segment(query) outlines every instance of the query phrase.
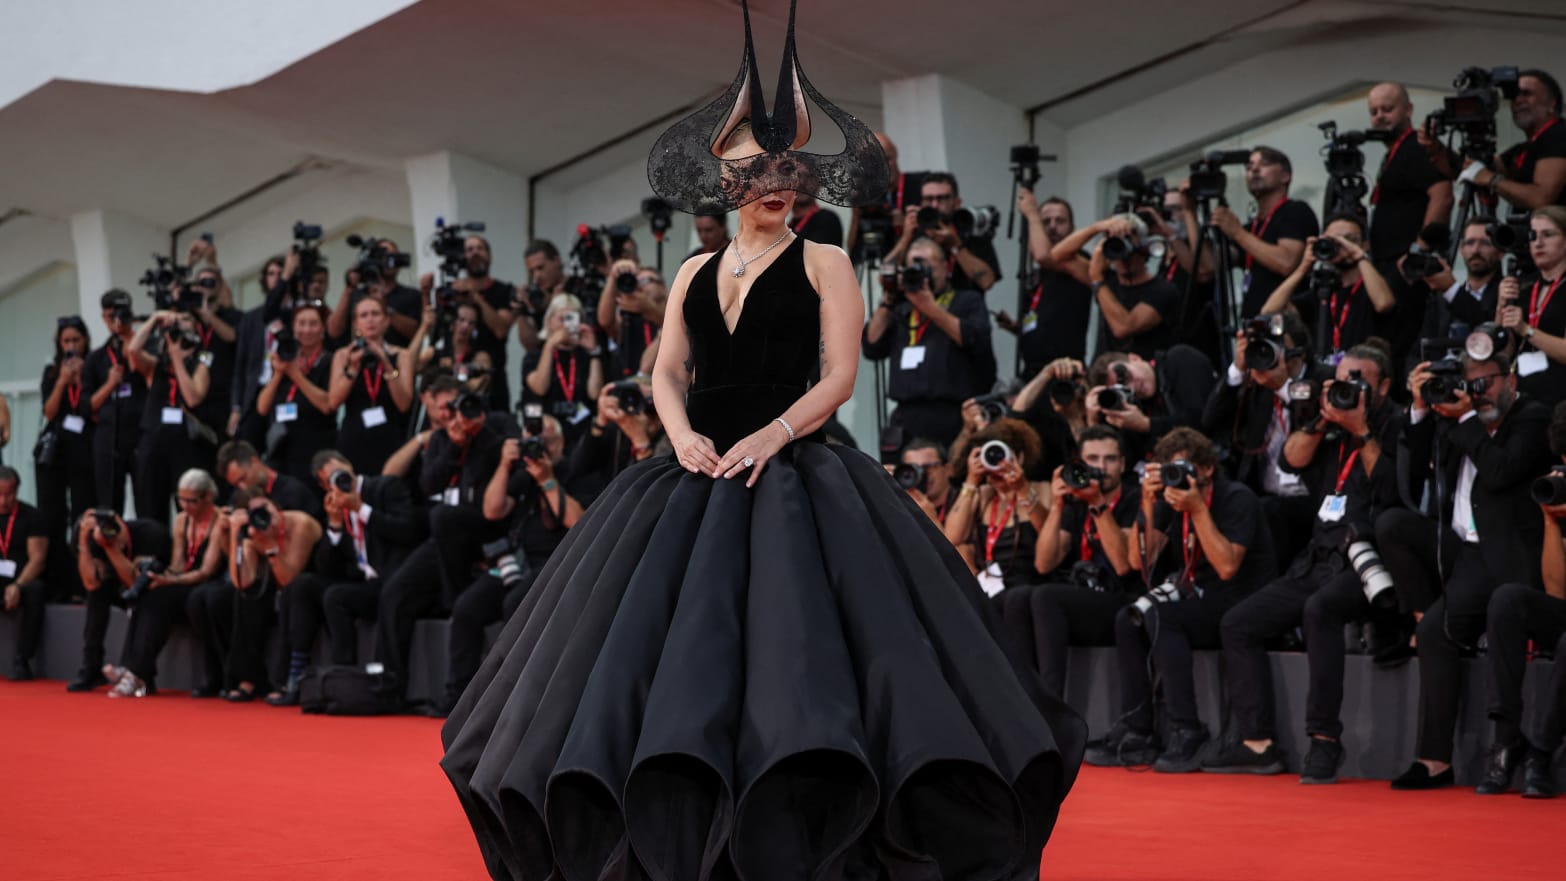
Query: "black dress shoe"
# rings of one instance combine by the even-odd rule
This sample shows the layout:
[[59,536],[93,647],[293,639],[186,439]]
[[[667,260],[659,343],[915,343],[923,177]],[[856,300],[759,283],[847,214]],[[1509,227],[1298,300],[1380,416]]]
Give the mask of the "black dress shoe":
[[1520,743],[1507,746],[1497,743],[1491,745],[1488,751],[1482,780],[1476,788],[1476,793],[1482,795],[1497,795],[1504,794],[1509,790],[1511,782],[1517,768],[1522,761],[1526,744]]
[[13,682],[18,682],[31,681],[36,678],[28,660],[18,658],[14,662],[8,679]]
[[1451,767],[1435,775],[1431,775],[1426,765],[1416,760],[1406,772],[1391,782],[1391,789],[1404,791],[1429,790],[1454,785],[1454,773]]
[[1374,652],[1372,660],[1377,667],[1386,669],[1398,667],[1406,663],[1417,655],[1417,650],[1405,640],[1388,645]]
[[1542,799],[1556,798],[1557,792],[1551,767],[1551,753],[1531,748],[1523,762],[1523,777],[1522,794],[1523,798]]
[[67,692],[86,692],[101,686],[109,685],[108,679],[95,669],[79,672],[76,679],[67,684],[66,688]]

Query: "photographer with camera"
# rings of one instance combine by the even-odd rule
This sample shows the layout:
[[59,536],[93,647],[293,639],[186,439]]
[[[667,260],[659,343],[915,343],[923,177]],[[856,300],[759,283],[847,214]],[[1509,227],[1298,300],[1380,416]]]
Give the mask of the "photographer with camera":
[[1017,210],[1027,222],[1030,254],[1038,267],[1036,285],[1027,296],[1029,303],[1019,319],[1013,319],[1003,310],[996,315],[996,326],[1018,335],[1018,350],[1023,366],[1019,378],[1030,380],[1052,359],[1065,358],[1080,360],[1085,356],[1087,331],[1092,301],[1087,261],[1077,253],[1064,261],[1056,260],[1053,248],[1074,232],[1074,213],[1069,203],[1058,197],[1051,197],[1040,203],[1031,188],[1018,186]]
[[137,513],[167,525],[170,515],[170,502],[179,476],[191,468],[210,465],[214,435],[196,416],[211,386],[208,353],[201,349],[201,338],[195,331],[195,319],[187,313],[159,310],[137,329],[126,347],[126,354],[148,378],[148,393],[142,417],[140,444],[136,453],[139,477],[135,482]]
[[134,474],[132,455],[137,446],[147,391],[145,378],[129,361],[125,348],[135,332],[131,295],[114,288],[101,297],[102,318],[109,334],[107,341],[85,357],[82,381],[91,394],[90,402],[94,420],[97,424],[93,445],[93,470],[95,479],[97,504],[120,512],[124,511],[126,479]]
[[385,338],[394,346],[404,349],[420,338],[419,323],[426,297],[418,290],[401,284],[396,278],[403,267],[411,266],[411,256],[400,252],[396,243],[388,239],[363,239],[350,235],[347,243],[360,249],[356,264],[345,273],[345,285],[335,306],[330,308],[326,336],[336,345],[348,346],[350,331],[358,336],[359,304],[366,299],[376,299],[381,303],[386,316]]
[[815,242],[840,248],[844,245],[843,223],[834,210],[822,208],[813,193],[797,193],[789,223],[790,228],[800,237]]
[[[982,294],[995,285],[999,277],[999,259],[993,244],[994,226],[989,226],[987,235],[975,227],[973,211],[964,211],[955,176],[945,172],[931,172],[922,176],[919,205],[905,207],[900,239],[882,261],[887,265],[901,265],[911,258],[911,248],[920,238],[927,238],[939,245],[946,257],[947,275],[957,290],[974,290]],[[966,215],[970,232],[966,237],[959,228],[964,225],[962,215]]]
[[[1529,250],[1536,271],[1521,278],[1508,277],[1499,282],[1499,300],[1495,320],[1517,344],[1515,359],[1519,390],[1536,399],[1551,405],[1566,398],[1566,296],[1557,303],[1555,295],[1566,273],[1566,208],[1553,205],[1535,210],[1530,219]],[[1525,313],[1522,298],[1524,290],[1528,293]]]
[[[1427,488],[1434,507],[1431,517],[1414,510],[1394,509],[1381,513],[1376,522],[1376,543],[1395,585],[1402,610],[1414,613],[1420,671],[1419,726],[1414,764],[1391,784],[1394,789],[1428,789],[1452,784],[1451,760],[1464,652],[1470,652],[1485,629],[1485,610],[1496,587],[1507,582],[1535,583],[1543,528],[1528,489],[1532,480],[1548,468],[1547,428],[1551,414],[1544,404],[1518,393],[1510,359],[1498,351],[1486,360],[1471,355],[1418,365],[1408,378],[1412,402],[1397,457],[1407,471],[1408,498],[1418,499]],[[1377,656],[1378,663],[1396,662],[1412,653],[1405,642],[1399,652],[1385,651]]]
[[[244,314],[232,306],[232,294],[220,270],[215,264],[198,269],[189,284],[175,289],[176,296],[189,305],[195,332],[201,340],[201,348],[207,355],[206,363],[213,381],[197,413],[203,422],[216,431],[223,431],[231,411],[230,396],[237,355],[237,329],[242,323]],[[215,246],[198,239],[192,247],[204,246],[211,257],[215,257]]]
[[1274,743],[1276,727],[1267,643],[1304,625],[1310,669],[1306,732],[1309,745],[1301,770],[1301,783],[1335,782],[1343,757],[1341,711],[1345,659],[1345,624],[1372,619],[1383,625],[1395,609],[1395,593],[1370,541],[1378,514],[1400,505],[1395,454],[1403,416],[1387,397],[1392,386],[1390,356],[1381,340],[1347,349],[1321,396],[1320,418],[1290,434],[1284,451],[1288,467],[1308,476],[1312,498],[1321,498],[1307,547],[1295,557],[1283,573],[1227,611],[1221,623],[1228,701],[1238,737],[1203,763],[1203,770],[1236,773],[1274,774],[1283,772],[1286,762]]
[[[269,258],[263,268],[261,284],[267,298],[262,304],[243,313],[238,323],[234,367],[231,378],[219,377],[230,384],[228,421],[225,432],[229,437],[245,440],[255,446],[265,446],[266,422],[255,409],[255,402],[261,389],[271,380],[273,368],[269,357],[289,326],[288,317],[298,303],[319,302],[324,304],[330,278],[326,266],[318,264],[319,256],[311,240],[306,239],[303,249],[297,242],[286,255]],[[295,278],[307,270],[311,274],[304,284],[296,284]],[[319,232],[319,228],[310,230],[296,224],[296,232]]]
[[[227,689],[222,696],[230,702],[248,702],[262,696],[271,677],[267,670],[266,645],[278,612],[285,608],[287,588],[307,576],[315,548],[324,533],[318,518],[307,512],[284,509],[266,495],[262,487],[252,486],[239,489],[232,496],[233,511],[228,518],[230,537],[229,577],[239,594],[233,601],[232,633],[228,661]],[[222,621],[211,622],[221,627]]]
[[36,499],[45,534],[63,544],[71,525],[92,507],[96,494],[94,451],[96,424],[85,374],[85,358],[91,347],[87,328],[81,316],[69,315],[57,319],[54,341],[55,358],[44,368],[40,390],[44,423],[34,448]]
[[1312,338],[1297,313],[1289,311],[1282,313],[1265,313],[1248,321],[1236,337],[1234,361],[1208,399],[1202,418],[1203,432],[1229,448],[1229,477],[1246,485],[1261,499],[1275,549],[1281,559],[1292,559],[1306,543],[1317,508],[1305,482],[1287,465],[1283,452],[1290,433],[1314,419],[1320,384],[1332,375],[1329,369],[1308,358]]
[[[1527,140],[1486,161],[1458,157],[1437,139],[1428,121],[1419,138],[1437,172],[1488,193],[1491,203],[1497,198],[1506,198],[1517,210],[1528,211],[1551,205],[1566,205],[1566,127],[1561,126],[1562,90],[1556,79],[1544,70],[1530,69],[1518,72],[1515,85],[1496,82],[1493,70],[1483,77],[1485,89],[1494,89],[1492,83],[1514,93],[1510,100],[1513,123],[1527,136]],[[1491,120],[1490,135],[1492,146],[1494,132]]]
[[667,287],[654,267],[638,267],[634,261],[620,260],[613,264],[596,309],[597,323],[609,343],[611,363],[607,372],[609,378],[620,379],[639,373],[648,352],[655,350],[655,341],[663,323],[668,294]]
[[1173,327],[1164,321],[1179,312],[1180,294],[1170,282],[1153,274],[1149,268],[1148,230],[1145,221],[1132,213],[1110,217],[1069,234],[1053,247],[1052,260],[1062,264],[1072,261],[1091,239],[1102,236],[1088,264],[1088,281],[1101,311],[1097,350],[1134,352],[1144,358],[1149,358],[1166,347],[1172,338]]
[[907,249],[908,266],[894,276],[882,275],[883,296],[866,326],[862,341],[863,356],[873,361],[893,359],[888,395],[898,406],[889,419],[907,438],[924,437],[947,444],[962,430],[960,402],[989,390],[996,372],[987,311],[981,293],[955,288],[948,274],[948,253],[935,241],[922,237]]
[[1035,548],[1051,501],[1046,484],[1028,481],[1027,469],[1042,457],[1042,445],[1036,433],[1020,419],[1000,418],[972,436],[962,450],[961,487],[944,523],[944,534],[964,558],[986,593],[993,597],[1003,591],[1036,582],[1041,574],[1034,568]]
[[[1115,626],[1122,714],[1103,740],[1089,747],[1085,759],[1089,764],[1113,766],[1152,763],[1156,771],[1182,773],[1198,770],[1209,735],[1199,717],[1196,703],[1192,648],[1217,648],[1222,616],[1274,574],[1276,563],[1261,504],[1248,487],[1218,474],[1218,453],[1210,440],[1195,429],[1182,426],[1159,439],[1141,484],[1141,509],[1131,531],[1129,562],[1140,574],[1149,592],[1116,613]],[[1169,735],[1162,749],[1158,749],[1150,666],[1161,685]]]
[[1134,353],[1102,352],[1087,371],[1086,382],[1089,387],[1084,398],[1086,422],[1089,426],[1107,425],[1117,429],[1128,462],[1140,462],[1158,439],[1174,428],[1182,426],[1200,427],[1207,398],[1214,386],[1216,375],[1207,357],[1188,345],[1176,345],[1148,360]]
[[[102,685],[119,685],[122,668],[105,664],[105,643],[112,607],[128,605],[123,593],[133,587],[144,573],[166,566],[170,559],[172,542],[167,525],[150,519],[123,520],[114,511],[100,508],[87,512],[76,525],[76,561],[78,573],[86,593],[82,665],[76,676],[65,688],[70,692],[86,692]],[[126,637],[125,648],[133,645],[133,632]],[[132,632],[137,625],[136,616],[131,617]],[[122,650],[122,664],[129,656]]]
[[18,620],[15,654],[9,674],[10,681],[29,681],[35,677],[31,664],[43,632],[48,586],[44,579],[51,538],[38,509],[19,500],[20,474],[12,467],[0,465],[0,516],[5,522],[0,528],[0,612],[16,615]]
[[245,489],[263,494],[283,510],[300,511],[320,519],[324,513],[320,494],[313,490],[310,483],[277,470],[267,464],[257,450],[244,441],[230,441],[218,450],[216,471],[234,490]]
[[542,402],[546,412],[560,420],[568,446],[572,446],[588,429],[593,406],[604,387],[605,367],[605,352],[591,323],[587,321],[581,300],[570,294],[561,294],[552,300],[545,314],[543,326],[546,335],[541,349],[526,356],[523,366],[524,381],[523,402]]
[[1309,204],[1288,198],[1293,166],[1286,154],[1271,147],[1260,146],[1253,149],[1246,165],[1246,187],[1255,200],[1257,213],[1248,223],[1243,223],[1229,207],[1220,204],[1212,209],[1211,221],[1243,254],[1245,277],[1242,293],[1241,318],[1250,318],[1264,311],[1263,305],[1273,292],[1298,265],[1305,251],[1305,241],[1319,232],[1317,216]]
[[493,381],[496,377],[490,355],[476,346],[477,328],[481,320],[476,306],[464,303],[454,307],[445,335],[422,348],[417,359],[421,372],[432,364],[451,372],[467,389],[484,395],[492,408],[505,409],[508,405],[503,401],[497,401],[493,392]]
[[[333,356],[327,404],[334,410],[342,409],[343,417],[338,436],[338,446],[363,473],[378,473],[388,458],[404,441],[413,400],[414,354],[410,349],[394,346],[388,337],[389,321],[387,306],[379,297],[371,296],[361,299],[355,307],[354,324],[355,338],[351,344],[337,350]],[[430,310],[426,307],[421,327],[431,320]]]
[[[466,329],[467,337],[462,343],[487,356],[489,376],[488,389],[491,406],[497,409],[509,409],[511,399],[507,371],[507,341],[512,325],[518,320],[515,305],[519,294],[514,285],[491,277],[492,250],[488,240],[482,236],[471,234],[462,239],[463,276],[451,282],[454,299],[449,305],[455,308],[470,307],[477,311],[477,321]],[[434,274],[426,274],[420,278],[421,297],[426,302],[434,288]],[[457,329],[452,328],[452,340],[446,341],[455,356]]]
[[1449,222],[1454,202],[1453,188],[1450,180],[1434,168],[1427,152],[1420,147],[1412,121],[1414,107],[1406,88],[1400,83],[1382,82],[1368,92],[1368,110],[1372,129],[1388,138],[1387,151],[1380,165],[1370,199],[1373,208],[1368,235],[1369,250],[1384,271],[1398,258],[1408,253],[1420,230],[1429,224]]
[[890,470],[894,480],[939,528],[943,528],[955,499],[956,490],[951,483],[951,469],[947,462],[947,449],[936,441],[916,437],[902,448],[899,464]]
[[1318,318],[1326,318],[1323,336],[1315,340],[1322,359],[1334,355],[1363,342],[1373,334],[1377,316],[1391,312],[1397,304],[1393,292],[1364,249],[1364,223],[1353,215],[1338,215],[1328,219],[1323,235],[1309,237],[1299,265],[1271,294],[1262,308],[1263,314],[1280,313],[1291,307],[1297,311],[1306,325],[1324,329]]
[[256,399],[256,411],[269,422],[266,437],[266,458],[287,475],[299,481],[310,480],[310,457],[317,450],[334,446],[337,433],[337,409],[331,405],[329,392],[332,361],[324,349],[327,312],[325,305],[315,300],[297,305],[290,317],[290,333],[279,337],[269,357],[271,375]]
[[[636,463],[673,452],[673,447],[654,408],[652,390],[648,380],[637,377],[608,384],[600,391],[594,416],[587,430],[573,446],[565,437],[561,442],[563,454],[568,456],[573,494],[585,504],[590,504],[617,474]],[[538,433],[548,441],[550,431],[540,428]],[[560,430],[558,420],[552,430]]]

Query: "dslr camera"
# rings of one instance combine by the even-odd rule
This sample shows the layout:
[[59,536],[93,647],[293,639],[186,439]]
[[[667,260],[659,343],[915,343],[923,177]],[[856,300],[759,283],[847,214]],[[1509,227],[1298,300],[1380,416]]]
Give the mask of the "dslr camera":
[[618,380],[611,385],[609,393],[615,398],[622,412],[629,416],[637,416],[645,413],[647,400],[642,385],[633,379]]
[[1244,328],[1247,344],[1243,363],[1247,370],[1264,371],[1274,369],[1287,358],[1290,352],[1284,341],[1284,321],[1282,315],[1258,316],[1247,321]]
[[356,480],[354,475],[346,469],[336,469],[329,475],[329,484],[337,491],[343,493],[352,493],[356,485]]
[[903,463],[895,467],[892,474],[895,483],[903,490],[917,490],[923,493],[928,492],[928,473],[922,465]]
[[1213,151],[1191,164],[1189,180],[1191,197],[1202,204],[1215,201],[1219,204],[1226,204],[1227,177],[1222,168],[1228,165],[1246,165],[1250,157],[1250,150],[1230,150],[1226,151]]
[[1337,410],[1348,411],[1356,409],[1362,401],[1367,401],[1370,393],[1370,385],[1362,379],[1362,372],[1358,370],[1351,370],[1348,379],[1333,382],[1326,390],[1326,397],[1329,404]]
[[487,397],[471,390],[465,390],[457,396],[455,403],[456,412],[465,420],[474,420],[483,416],[487,410]]
[[1427,405],[1456,403],[1458,392],[1468,393],[1469,389],[1460,360],[1448,356],[1430,364],[1426,371],[1431,375],[1420,388],[1421,396]]
[[1531,498],[1536,504],[1553,506],[1566,504],[1566,464],[1559,464],[1552,467],[1547,474],[1535,480],[1530,487]]
[[1124,363],[1117,363],[1111,366],[1113,384],[1101,389],[1096,396],[1096,404],[1100,410],[1117,411],[1126,409],[1135,402],[1136,396],[1130,385],[1129,371]]
[[987,442],[980,448],[981,454],[981,464],[988,471],[995,472],[1000,470],[1006,463],[1015,459],[1015,455],[1009,446],[1003,440],[995,439]]
[[984,413],[987,422],[992,423],[1005,417],[1009,411],[1006,401],[1006,395],[999,393],[991,393],[984,395],[978,396],[973,399],[975,404],[979,406]]
[[1160,473],[1162,482],[1166,487],[1183,490],[1192,488],[1197,483],[1197,474],[1195,466],[1187,460],[1181,459],[1176,459],[1162,465]]
[[133,604],[138,601],[149,587],[153,575],[163,573],[166,569],[165,564],[155,559],[144,559],[135,563],[137,574],[131,585],[121,592],[120,599],[127,604]]
[[1101,482],[1106,476],[1101,468],[1091,466],[1079,460],[1067,463],[1062,469],[1062,481],[1070,488],[1074,490],[1085,490],[1096,484],[1101,486]]
[[1435,138],[1441,138],[1454,131],[1461,135],[1463,141],[1462,156],[1488,163],[1496,152],[1496,117],[1503,99],[1509,101],[1517,96],[1519,88],[1519,70],[1515,65],[1487,69],[1476,67],[1465,68],[1453,81],[1459,93],[1443,98],[1443,107],[1427,116],[1426,123]]
[[115,511],[107,508],[95,508],[91,513],[95,521],[96,528],[104,538],[112,540],[120,534],[120,528]]

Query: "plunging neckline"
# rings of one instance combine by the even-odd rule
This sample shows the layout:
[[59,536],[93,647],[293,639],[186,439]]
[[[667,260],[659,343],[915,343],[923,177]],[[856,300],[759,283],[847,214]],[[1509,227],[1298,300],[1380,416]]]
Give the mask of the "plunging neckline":
[[718,310],[720,321],[725,328],[727,336],[732,339],[737,332],[747,310],[749,297],[753,294],[755,289],[770,271],[783,260],[801,239],[796,233],[796,238],[763,269],[756,275],[738,303],[739,313],[732,328],[728,324],[719,293],[720,275],[718,271],[721,267],[721,252],[717,258],[719,262],[714,268],[714,293],[715,305]]

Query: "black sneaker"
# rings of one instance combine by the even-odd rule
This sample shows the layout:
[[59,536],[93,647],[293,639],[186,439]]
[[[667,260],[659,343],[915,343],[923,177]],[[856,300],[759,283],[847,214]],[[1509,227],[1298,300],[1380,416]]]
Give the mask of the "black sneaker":
[[1153,763],[1154,770],[1166,773],[1187,773],[1199,770],[1201,766],[1203,753],[1209,742],[1210,738],[1205,726],[1191,728],[1175,727],[1171,733],[1168,745]]
[[110,684],[108,680],[97,668],[80,671],[75,679],[66,685],[67,692],[84,692],[91,691],[97,687]]
[[1120,767],[1150,764],[1156,757],[1158,753],[1151,734],[1133,730],[1122,723],[1117,723],[1102,739],[1089,744],[1083,759],[1088,764],[1101,767]]
[[1415,791],[1436,789],[1453,785],[1455,777],[1453,768],[1449,767],[1442,772],[1432,775],[1424,762],[1414,761],[1408,770],[1391,782],[1391,788],[1400,791]]
[[1243,741],[1237,740],[1228,744],[1201,762],[1201,770],[1212,773],[1273,775],[1283,773],[1286,769],[1284,760],[1275,743],[1270,745],[1260,753],[1245,745]]
[[1554,799],[1557,795],[1557,790],[1551,770],[1551,753],[1531,748],[1523,762],[1523,774],[1522,797],[1532,799]]
[[1340,741],[1310,737],[1309,747],[1302,763],[1300,778],[1301,784],[1329,784],[1337,782],[1340,769],[1345,759],[1345,751]]

